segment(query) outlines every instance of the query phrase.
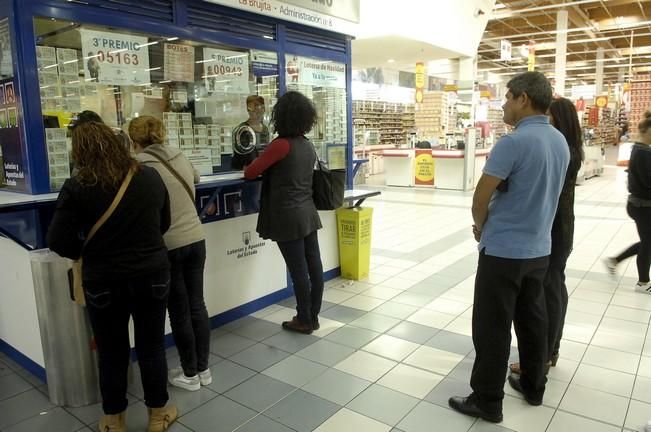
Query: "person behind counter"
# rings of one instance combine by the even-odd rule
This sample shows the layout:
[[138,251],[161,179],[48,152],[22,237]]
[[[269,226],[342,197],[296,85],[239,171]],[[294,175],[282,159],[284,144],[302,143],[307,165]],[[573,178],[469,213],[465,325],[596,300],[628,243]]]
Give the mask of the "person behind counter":
[[165,133],[162,121],[150,116],[141,116],[132,120],[129,126],[129,132],[138,161],[157,170],[164,182],[170,195],[171,211],[171,226],[164,236],[171,268],[171,278],[168,308],[173,337],[178,350],[182,367],[171,370],[167,377],[171,385],[191,391],[198,391],[201,385],[208,385],[212,383],[211,371],[208,367],[210,336],[210,324],[203,293],[203,279],[206,251],[203,229],[196,210],[194,186],[199,180],[199,175],[188,160],[179,149],[163,145]]
[[[62,256],[73,259],[83,258],[83,290],[99,357],[99,379],[104,414],[99,421],[100,431],[124,432],[127,405],[127,371],[130,359],[129,322],[131,316],[134,321],[135,347],[140,368],[145,403],[149,413],[148,432],[164,432],[178,416],[177,408],[168,402],[164,332],[166,308],[170,281],[169,264],[163,236],[170,226],[170,207],[167,189],[155,169],[139,165],[109,127],[101,123],[91,121],[79,125],[72,130],[72,155],[78,168],[76,174],[65,182],[59,195],[55,212],[47,234],[48,248]],[[114,210],[98,229],[98,222],[116,202]],[[118,203],[119,192],[125,192]]]
[[308,334],[319,328],[318,314],[321,308],[324,284],[323,279],[323,270],[319,248],[317,231],[322,225],[312,197],[312,179],[316,155],[313,145],[304,135],[312,129],[317,117],[315,108],[311,101],[299,92],[291,91],[280,97],[273,109],[272,122],[278,137],[272,141],[262,154],[246,167],[244,174],[247,179],[253,179],[262,174],[262,186],[257,231],[262,238],[276,241],[292,278],[297,305],[297,315],[290,321],[283,322],[282,327],[287,330]]
[[233,129],[232,136],[234,140],[238,134],[238,130],[243,126],[247,126],[251,128],[255,134],[256,149],[252,153],[245,155],[239,155],[233,154],[232,169],[241,169],[246,165],[250,164],[253,159],[258,156],[258,149],[264,148],[270,141],[270,135],[269,128],[265,125],[263,121],[265,110],[265,102],[263,96],[251,95],[246,98],[246,107],[249,118]]

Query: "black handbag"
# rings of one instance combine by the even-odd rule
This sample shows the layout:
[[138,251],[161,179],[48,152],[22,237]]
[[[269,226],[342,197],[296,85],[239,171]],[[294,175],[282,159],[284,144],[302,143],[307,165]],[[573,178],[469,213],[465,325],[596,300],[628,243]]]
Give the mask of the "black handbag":
[[346,178],[346,169],[337,169],[329,170],[322,161],[317,158],[316,166],[313,172],[313,181],[312,185],[313,193],[313,200],[317,210],[334,210],[343,206],[344,196]]

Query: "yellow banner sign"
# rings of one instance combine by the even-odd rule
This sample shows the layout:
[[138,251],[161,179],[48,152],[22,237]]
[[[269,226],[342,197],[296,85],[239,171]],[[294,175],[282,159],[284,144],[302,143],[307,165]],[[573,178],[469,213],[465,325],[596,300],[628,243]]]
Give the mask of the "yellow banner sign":
[[434,160],[432,156],[432,151],[428,149],[415,150],[415,185],[423,185],[434,186]]

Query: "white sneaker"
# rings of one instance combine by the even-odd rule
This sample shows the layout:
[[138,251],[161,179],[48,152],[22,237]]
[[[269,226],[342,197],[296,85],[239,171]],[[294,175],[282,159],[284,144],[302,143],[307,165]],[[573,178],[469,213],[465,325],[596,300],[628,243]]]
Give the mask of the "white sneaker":
[[616,276],[616,268],[617,270],[618,263],[615,258],[609,257],[603,259],[603,262],[611,276]]
[[637,282],[636,286],[635,287],[635,291],[648,294],[651,294],[651,282]]
[[209,368],[204,371],[198,373],[198,376],[200,381],[200,385],[205,386],[210,385],[212,382],[212,376],[211,371]]
[[171,370],[168,374],[168,381],[171,385],[190,391],[196,391],[200,389],[201,385],[200,380],[198,375],[190,377],[185,376],[181,368],[176,368]]

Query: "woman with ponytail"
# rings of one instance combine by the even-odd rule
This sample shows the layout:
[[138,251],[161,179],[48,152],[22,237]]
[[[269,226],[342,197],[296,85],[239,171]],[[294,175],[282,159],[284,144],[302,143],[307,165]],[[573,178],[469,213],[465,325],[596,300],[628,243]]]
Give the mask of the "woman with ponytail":
[[132,120],[129,126],[129,132],[138,161],[157,170],[164,182],[170,195],[171,209],[171,227],[164,236],[171,268],[171,282],[168,309],[173,336],[179,353],[181,368],[172,369],[168,375],[169,384],[191,391],[199,390],[202,385],[209,385],[212,381],[211,371],[208,367],[210,330],[209,319],[203,296],[203,278],[206,250],[203,230],[196,210],[194,186],[199,180],[199,175],[181,151],[164,145],[165,131],[161,121],[151,116],[141,116]]

